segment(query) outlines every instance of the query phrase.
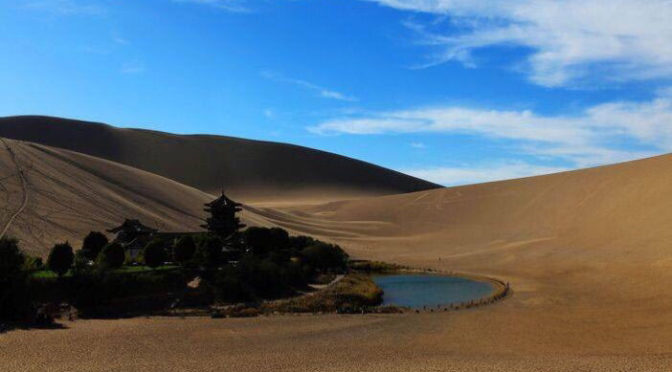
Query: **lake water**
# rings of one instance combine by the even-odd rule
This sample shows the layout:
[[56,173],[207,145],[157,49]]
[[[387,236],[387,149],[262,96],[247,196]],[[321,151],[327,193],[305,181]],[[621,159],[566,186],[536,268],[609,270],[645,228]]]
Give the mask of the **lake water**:
[[491,293],[493,287],[487,283],[463,278],[437,275],[407,274],[399,275],[386,275],[374,276],[373,279],[378,286],[384,290],[383,305],[394,305],[415,308],[422,308],[423,306],[434,307],[438,305],[445,305],[479,299]]

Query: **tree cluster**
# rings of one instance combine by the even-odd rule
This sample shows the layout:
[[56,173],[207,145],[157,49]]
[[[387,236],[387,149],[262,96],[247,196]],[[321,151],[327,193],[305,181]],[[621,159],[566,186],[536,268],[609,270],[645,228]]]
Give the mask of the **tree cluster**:
[[[116,241],[110,242],[104,233],[92,231],[84,238],[81,249],[75,252],[68,242],[56,244],[50,251],[45,266],[40,258],[30,257],[22,253],[16,240],[4,238],[0,241],[0,319],[23,318],[38,303],[48,301],[56,303],[71,302],[82,310],[99,312],[118,299],[131,296],[145,296],[186,292],[186,283],[195,277],[201,278],[201,290],[212,301],[232,302],[261,300],[289,295],[315,281],[317,277],[345,272],[349,257],[340,247],[305,236],[290,236],[286,230],[279,228],[250,227],[243,231],[236,213],[240,211],[239,205],[223,196],[208,206],[212,213],[206,225],[210,231],[199,233],[169,234],[156,233],[151,235],[138,260],[153,269],[171,262],[171,267],[166,270],[118,270],[130,262],[126,247]],[[45,268],[57,274],[57,280],[42,279],[34,274],[45,273]]]

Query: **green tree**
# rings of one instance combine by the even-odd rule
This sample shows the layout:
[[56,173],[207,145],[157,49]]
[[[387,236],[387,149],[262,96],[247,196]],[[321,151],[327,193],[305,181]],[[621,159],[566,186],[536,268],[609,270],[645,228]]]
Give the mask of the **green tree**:
[[113,242],[106,245],[100,253],[97,258],[98,265],[103,268],[118,268],[122,266],[124,262],[125,258],[125,250],[119,243]]
[[208,234],[201,237],[201,238],[198,242],[194,257],[194,261],[201,266],[210,268],[217,267],[222,261],[224,242],[216,235]]
[[0,241],[0,281],[5,281],[18,275],[21,271],[22,266],[24,263],[25,257],[21,252],[18,245],[18,241],[15,239],[3,237]]
[[158,267],[162,265],[166,258],[166,253],[163,242],[156,240],[152,240],[154,241],[149,242],[144,249],[144,261],[146,265],[152,268]]
[[289,243],[292,248],[297,250],[300,251],[309,246],[314,244],[317,241],[313,238],[308,236],[301,235],[299,236],[293,236],[289,238]]
[[267,255],[269,252],[287,250],[289,248],[290,242],[289,235],[284,229],[276,228],[250,227],[243,232],[243,238],[247,247],[251,248],[254,254],[261,257]]
[[305,248],[301,252],[301,254],[307,264],[321,271],[342,271],[346,269],[348,260],[348,255],[339,246],[325,243],[320,241],[315,241],[313,244]]
[[71,268],[74,261],[74,255],[73,250],[68,241],[64,243],[56,244],[52,249],[48,257],[47,263],[47,267],[52,271],[58,274],[59,277],[61,277]]
[[27,313],[30,308],[30,293],[27,289],[25,273],[21,269],[25,259],[19,248],[18,241],[15,239],[4,237],[0,240],[0,319],[17,319],[21,318]]
[[188,235],[186,235],[177,240],[173,248],[173,254],[175,262],[183,264],[191,260],[194,254],[196,247],[195,243],[192,237]]
[[85,238],[83,241],[82,249],[84,256],[90,260],[94,261],[102,250],[109,242],[107,237],[103,233],[95,231],[91,231]]

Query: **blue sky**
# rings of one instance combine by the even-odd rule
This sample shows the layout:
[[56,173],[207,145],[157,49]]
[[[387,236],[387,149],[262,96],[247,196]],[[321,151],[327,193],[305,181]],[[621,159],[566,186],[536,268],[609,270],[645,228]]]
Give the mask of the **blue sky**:
[[179,133],[208,133],[294,143],[354,157],[448,185],[514,178],[623,161],[672,151],[672,3],[665,0],[480,0],[83,0],[3,0],[0,9],[0,115],[41,114],[107,122],[116,126],[148,128]]

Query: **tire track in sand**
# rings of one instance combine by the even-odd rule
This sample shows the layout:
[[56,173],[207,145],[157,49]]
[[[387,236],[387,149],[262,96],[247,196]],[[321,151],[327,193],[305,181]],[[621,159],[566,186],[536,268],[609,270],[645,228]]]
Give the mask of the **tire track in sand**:
[[18,176],[20,177],[23,194],[23,200],[21,206],[10,217],[5,224],[0,234],[0,240],[4,237],[7,231],[16,218],[23,212],[26,207],[28,203],[28,197],[27,182],[25,177],[24,172],[17,160],[14,152],[4,138],[0,138],[0,139],[6,148],[10,156],[16,167]]

